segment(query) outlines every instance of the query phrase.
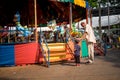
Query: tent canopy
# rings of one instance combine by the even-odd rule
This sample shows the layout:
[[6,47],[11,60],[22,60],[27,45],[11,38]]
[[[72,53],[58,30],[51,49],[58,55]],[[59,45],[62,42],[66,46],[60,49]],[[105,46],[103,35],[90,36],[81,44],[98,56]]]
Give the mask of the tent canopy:
[[[0,25],[14,24],[13,21],[13,17],[16,12],[19,11],[21,16],[21,24],[24,25],[30,24],[34,24],[34,0],[1,0],[0,3]],[[38,25],[42,23],[44,23],[44,24],[51,20],[55,19],[58,22],[56,23],[62,22],[64,21],[69,22],[69,11],[70,7],[69,3],[59,2],[56,0],[37,0],[37,19]],[[78,19],[76,18],[84,19],[86,15],[85,16],[86,10],[86,9],[77,5],[73,4],[72,6],[73,20]]]
[[[120,22],[120,15],[110,15],[109,17],[110,25],[112,25],[119,24]],[[103,27],[108,26],[108,16],[101,16],[101,26]],[[99,17],[92,17],[92,27],[99,27]],[[79,26],[81,29],[81,22],[86,22],[86,19],[84,19],[79,22]],[[88,20],[88,21],[90,25],[90,17]],[[77,24],[76,23],[76,25],[77,25]]]
[[58,0],[56,1],[63,2],[69,2],[74,3],[74,4],[85,8],[86,6],[86,0]]

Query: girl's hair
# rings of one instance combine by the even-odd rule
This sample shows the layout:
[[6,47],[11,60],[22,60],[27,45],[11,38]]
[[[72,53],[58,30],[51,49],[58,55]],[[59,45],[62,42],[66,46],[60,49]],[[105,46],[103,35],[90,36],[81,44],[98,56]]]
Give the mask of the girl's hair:
[[75,43],[78,44],[79,42],[79,40],[75,40]]

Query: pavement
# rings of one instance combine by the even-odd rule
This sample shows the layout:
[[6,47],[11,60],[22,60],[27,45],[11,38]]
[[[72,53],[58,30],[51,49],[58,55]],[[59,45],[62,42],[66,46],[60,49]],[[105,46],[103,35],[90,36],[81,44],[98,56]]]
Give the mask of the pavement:
[[81,61],[81,65],[77,67],[74,62],[75,61],[71,61],[58,63],[51,64],[49,68],[43,66],[39,64],[28,65],[24,66],[20,66],[6,67],[0,67],[0,80],[120,80],[120,49],[109,49],[107,55],[105,56],[95,56],[95,60],[94,64],[85,64],[83,63],[87,60],[84,58],[82,58]]

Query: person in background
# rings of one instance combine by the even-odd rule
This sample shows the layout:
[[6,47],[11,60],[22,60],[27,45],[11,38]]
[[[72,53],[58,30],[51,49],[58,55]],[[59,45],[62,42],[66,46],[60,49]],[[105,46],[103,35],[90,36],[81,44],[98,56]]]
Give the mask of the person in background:
[[88,52],[89,56],[88,57],[88,61],[85,63],[93,63],[94,61],[94,43],[96,43],[96,40],[93,29],[92,28],[92,27],[84,22],[81,22],[81,25],[85,30],[82,37],[80,38],[83,39],[87,39],[88,48]]
[[59,35],[61,28],[61,26],[55,26],[57,27],[53,30],[54,36],[54,41],[55,43],[59,41],[58,38],[59,40]]
[[106,56],[107,52],[107,44],[109,43],[109,39],[106,33],[103,33],[102,38],[103,42],[104,46],[103,44],[104,50],[104,56]]
[[64,42],[65,41],[64,37],[65,29],[64,31],[64,26],[61,26],[60,37],[60,42]]
[[57,41],[59,41],[60,35],[61,27],[60,24],[57,28],[56,26],[57,30],[56,33],[57,31]]
[[74,53],[74,55],[76,66],[80,66],[80,50],[79,41],[77,40],[75,40]]
[[70,36],[70,31],[68,27],[67,28],[67,24],[64,28],[65,32],[64,33],[65,42],[68,42],[68,40]]

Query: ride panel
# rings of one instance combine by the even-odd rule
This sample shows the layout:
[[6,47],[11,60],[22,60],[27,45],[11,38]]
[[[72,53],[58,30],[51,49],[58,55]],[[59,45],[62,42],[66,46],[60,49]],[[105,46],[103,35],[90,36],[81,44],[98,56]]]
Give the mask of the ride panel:
[[14,66],[15,65],[15,61],[14,50],[14,45],[0,45],[0,66]]

